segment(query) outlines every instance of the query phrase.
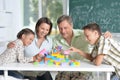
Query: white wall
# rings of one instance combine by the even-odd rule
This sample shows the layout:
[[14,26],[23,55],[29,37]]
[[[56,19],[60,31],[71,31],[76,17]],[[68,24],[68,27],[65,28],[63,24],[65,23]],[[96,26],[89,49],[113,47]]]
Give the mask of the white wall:
[[22,11],[21,7],[22,9],[21,4],[21,0],[0,0],[0,35],[1,33],[0,38],[0,54],[3,50],[3,46],[5,46],[6,42],[11,41],[16,39],[16,35],[20,30],[22,27],[23,26],[22,21]]

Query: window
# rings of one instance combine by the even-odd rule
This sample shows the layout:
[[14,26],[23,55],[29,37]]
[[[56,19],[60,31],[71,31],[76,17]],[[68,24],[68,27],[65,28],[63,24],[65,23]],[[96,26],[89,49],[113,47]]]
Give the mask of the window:
[[37,16],[39,15],[38,10],[38,0],[23,0],[23,23],[24,27],[31,28],[33,30],[34,30],[35,24],[39,17]]
[[51,20],[53,23],[53,31],[52,31],[54,35],[54,30],[56,34],[57,27],[57,23],[56,25],[57,18],[63,14],[63,7],[62,0],[42,0],[42,16],[46,16],[51,19]]
[[24,4],[23,10],[24,8],[23,15],[24,23],[24,27],[26,27],[30,28],[34,30],[34,27],[36,23],[39,18],[39,17],[43,16],[41,17],[46,17],[50,18],[53,24],[53,34],[57,29],[57,23],[56,25],[57,18],[63,14],[63,0],[23,0],[23,6]]

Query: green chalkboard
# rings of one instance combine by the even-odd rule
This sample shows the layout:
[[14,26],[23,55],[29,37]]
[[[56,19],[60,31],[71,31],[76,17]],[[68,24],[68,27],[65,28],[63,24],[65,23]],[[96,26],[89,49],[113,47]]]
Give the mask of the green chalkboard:
[[80,29],[85,25],[89,23],[94,22],[98,23],[101,27],[103,32],[107,31],[107,30],[111,31],[109,32],[120,33],[120,0],[69,0],[69,15],[72,17],[75,30],[76,29]]

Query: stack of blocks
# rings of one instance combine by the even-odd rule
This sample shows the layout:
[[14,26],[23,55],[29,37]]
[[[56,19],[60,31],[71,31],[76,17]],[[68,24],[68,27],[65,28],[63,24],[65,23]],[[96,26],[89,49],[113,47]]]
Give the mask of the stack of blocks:
[[[44,56],[42,61],[38,62],[34,62],[35,66],[37,64],[45,64],[50,66],[54,65],[59,66],[80,66],[80,61],[78,60],[72,60],[67,57],[69,55],[70,51],[69,50],[65,50],[63,51],[61,46],[58,46],[54,48],[51,54],[46,54],[47,53],[44,48],[39,54],[43,54],[42,55],[45,53],[45,55]],[[41,52],[42,52],[43,53],[41,53]]]

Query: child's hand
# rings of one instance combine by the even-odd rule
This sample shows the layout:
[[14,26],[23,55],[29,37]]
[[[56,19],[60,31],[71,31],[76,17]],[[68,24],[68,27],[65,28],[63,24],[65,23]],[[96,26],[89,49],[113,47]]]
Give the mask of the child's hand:
[[71,47],[69,48],[70,52],[79,52],[79,50],[77,48]]
[[33,57],[34,61],[40,62],[42,59],[42,55],[40,54],[38,54]]

